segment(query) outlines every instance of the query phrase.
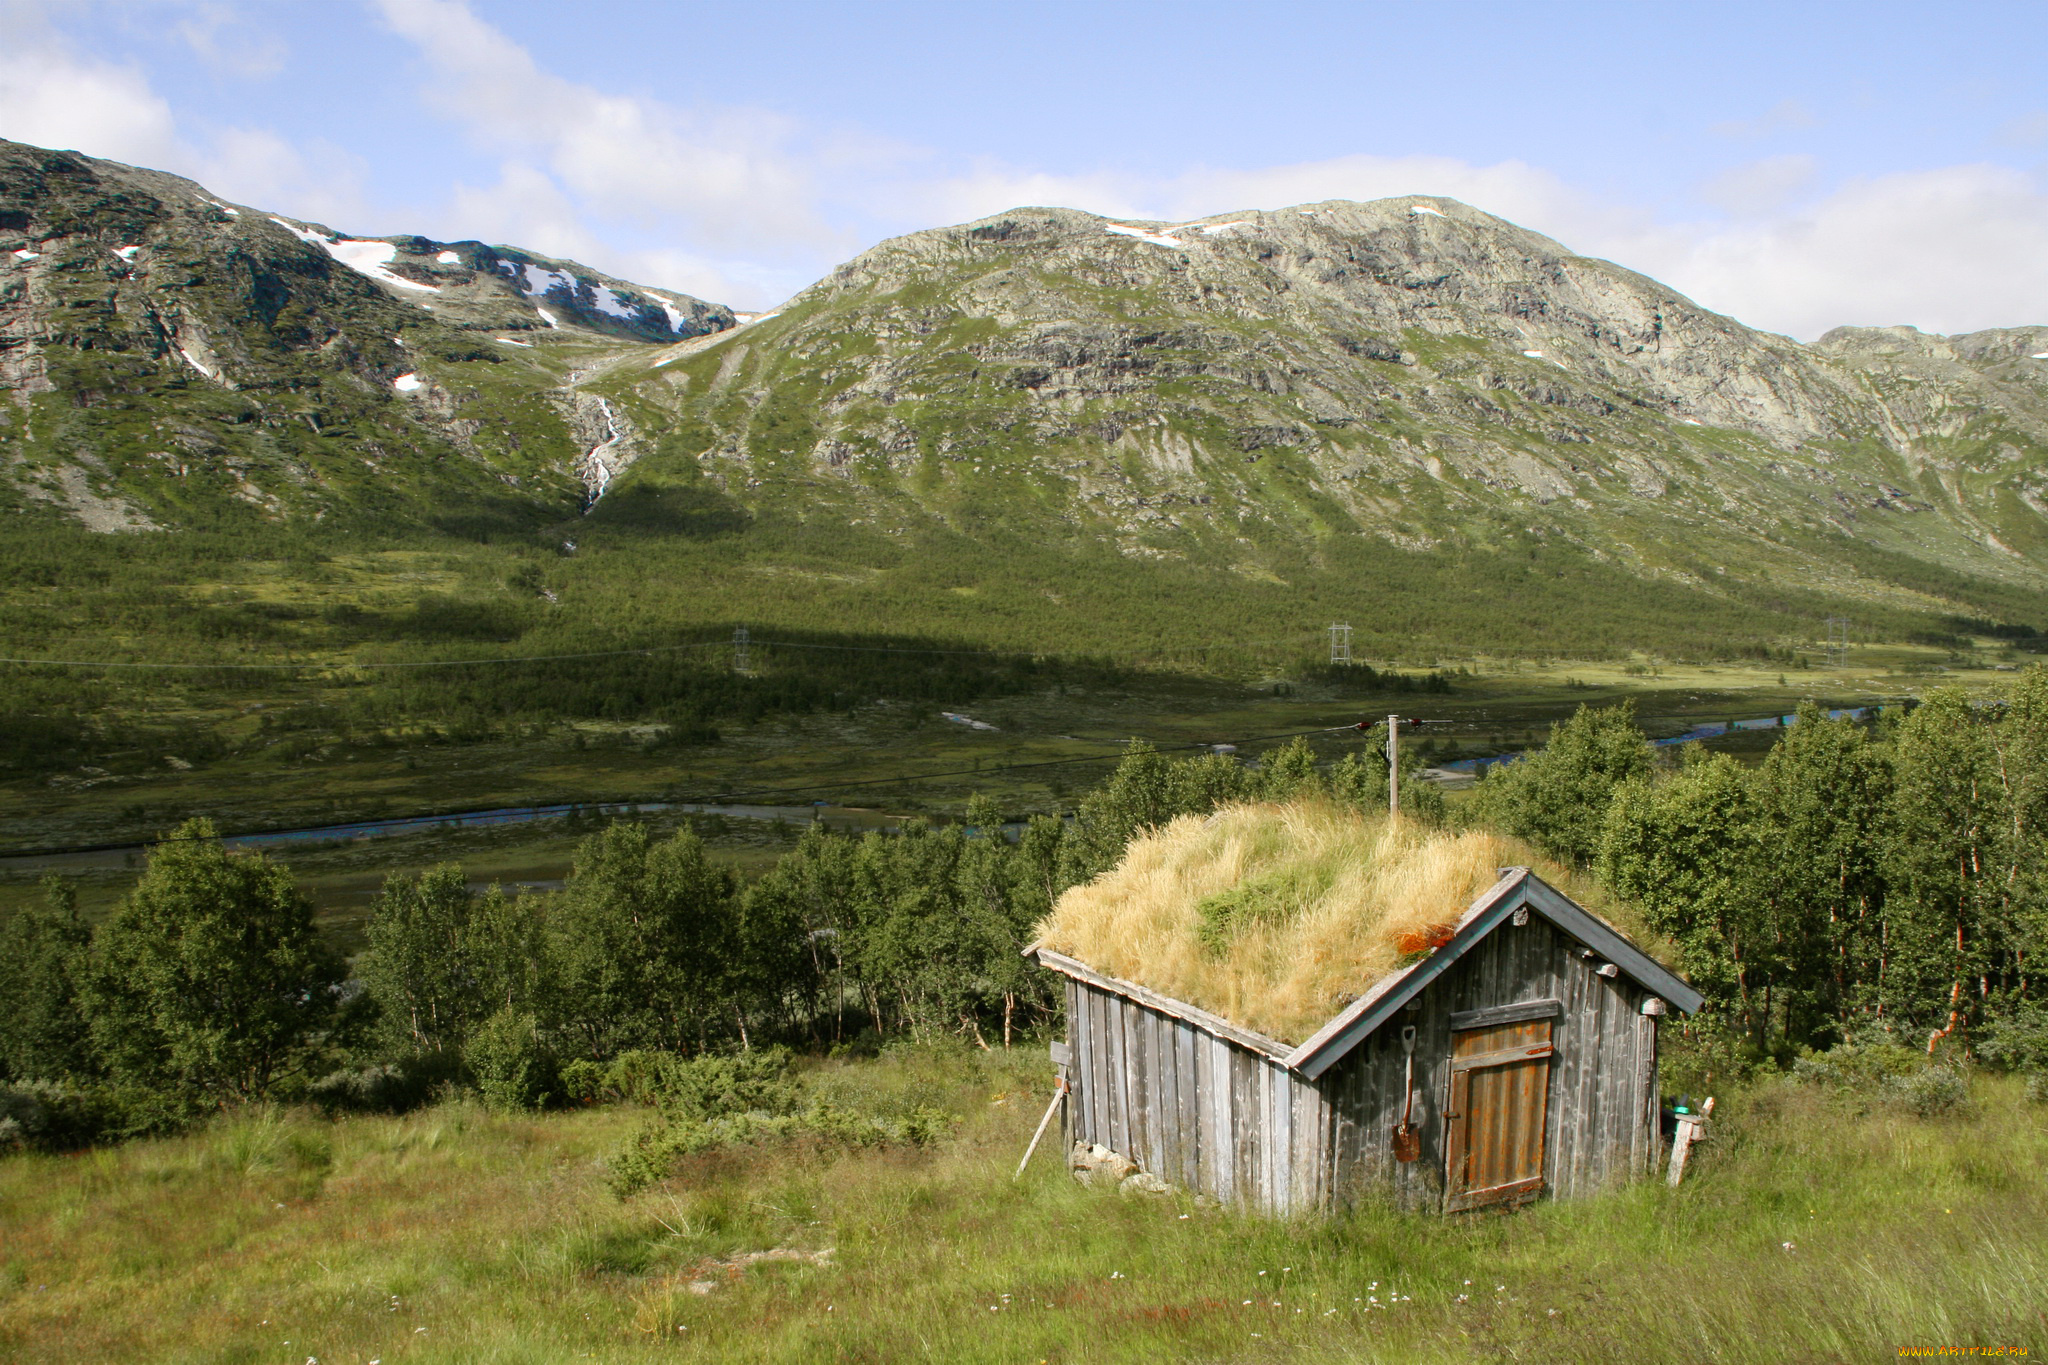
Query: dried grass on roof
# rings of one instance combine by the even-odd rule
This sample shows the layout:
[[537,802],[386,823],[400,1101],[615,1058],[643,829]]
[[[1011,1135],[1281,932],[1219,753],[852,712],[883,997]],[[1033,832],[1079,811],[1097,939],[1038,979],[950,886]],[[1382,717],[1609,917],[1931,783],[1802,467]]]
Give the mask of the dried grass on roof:
[[1527,865],[1578,900],[1586,890],[1519,840],[1488,832],[1438,830],[1410,821],[1364,816],[1349,807],[1318,803],[1231,805],[1208,817],[1186,816],[1132,842],[1118,867],[1064,894],[1039,929],[1042,946],[1287,1043],[1299,1043],[1371,986],[1439,943],[1504,866]]

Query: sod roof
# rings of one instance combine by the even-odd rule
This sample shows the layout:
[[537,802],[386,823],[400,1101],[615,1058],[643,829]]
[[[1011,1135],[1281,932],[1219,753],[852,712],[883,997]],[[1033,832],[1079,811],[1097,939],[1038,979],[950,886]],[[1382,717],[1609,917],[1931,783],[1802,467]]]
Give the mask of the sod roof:
[[1230,805],[1208,817],[1182,817],[1131,842],[1117,868],[1065,893],[1039,928],[1038,945],[1276,1040],[1298,1045],[1353,1000],[1444,942],[1472,902],[1512,866],[1528,866],[1583,906],[1600,909],[1632,935],[1642,927],[1580,877],[1543,858],[1522,841],[1490,832],[1445,830],[1322,802]]

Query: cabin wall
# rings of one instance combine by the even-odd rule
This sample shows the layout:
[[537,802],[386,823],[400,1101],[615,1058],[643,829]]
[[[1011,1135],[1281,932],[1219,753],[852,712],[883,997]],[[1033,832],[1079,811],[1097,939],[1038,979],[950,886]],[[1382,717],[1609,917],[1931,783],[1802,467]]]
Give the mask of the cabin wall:
[[1281,1215],[1325,1206],[1331,1190],[1328,1136],[1332,1116],[1322,1091],[1268,1056],[1122,996],[1070,978],[1066,981],[1071,1090],[1067,1110],[1067,1140],[1109,1147],[1174,1185],[1227,1202]]
[[[1601,978],[1595,971],[1600,962],[1579,957],[1579,944],[1534,912],[1521,927],[1506,920],[1417,996],[1417,1008],[1399,1014],[1320,1078],[1334,1122],[1332,1192],[1341,1201],[1383,1193],[1405,1208],[1433,1208],[1441,1204],[1445,1156],[1443,1110],[1449,1093],[1450,1014],[1553,997],[1563,1010],[1554,1022],[1545,1143],[1545,1187],[1551,1197],[1583,1195],[1644,1172],[1654,1160],[1657,1134],[1656,1018],[1639,1013],[1646,991],[1624,978]],[[1421,1129],[1422,1155],[1413,1164],[1393,1161],[1390,1137],[1402,1115],[1404,1058],[1400,1037],[1404,1023],[1416,1026],[1414,1121]]]

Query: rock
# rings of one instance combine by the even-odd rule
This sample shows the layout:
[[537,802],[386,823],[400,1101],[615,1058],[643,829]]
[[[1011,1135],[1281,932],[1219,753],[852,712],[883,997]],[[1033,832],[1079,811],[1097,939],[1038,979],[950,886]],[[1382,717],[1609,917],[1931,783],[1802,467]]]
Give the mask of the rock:
[[1117,1185],[1138,1170],[1137,1164],[1121,1154],[1101,1146],[1076,1143],[1070,1163],[1075,1177],[1080,1183],[1105,1187]]

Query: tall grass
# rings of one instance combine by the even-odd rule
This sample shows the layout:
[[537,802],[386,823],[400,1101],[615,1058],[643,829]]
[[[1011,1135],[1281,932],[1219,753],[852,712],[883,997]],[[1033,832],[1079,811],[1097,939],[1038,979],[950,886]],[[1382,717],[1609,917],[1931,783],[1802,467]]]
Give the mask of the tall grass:
[[[919,1051],[826,1066],[816,1082],[848,1095],[940,1100],[967,1116],[958,1139],[935,1149],[851,1153],[792,1146],[704,1155],[671,1181],[622,1204],[607,1194],[598,1161],[641,1117],[627,1109],[508,1119],[456,1103],[402,1119],[321,1120],[284,1112],[75,1158],[13,1157],[0,1167],[0,1357],[40,1361],[533,1362],[571,1360],[1086,1362],[1209,1360],[1653,1361],[1762,1362],[1891,1359],[1908,1346],[2048,1346],[2048,1135],[2013,1081],[1976,1079],[1973,1117],[1933,1122],[1786,1082],[1723,1098],[1723,1118],[1679,1191],[1655,1183],[1502,1216],[1432,1219],[1369,1207],[1330,1221],[1262,1221],[1172,1196],[1130,1197],[1078,1187],[1045,1155],[1015,1184],[1009,1174],[1044,1100],[1045,1063],[1036,1055]],[[801,1257],[749,1260],[775,1248]]]

